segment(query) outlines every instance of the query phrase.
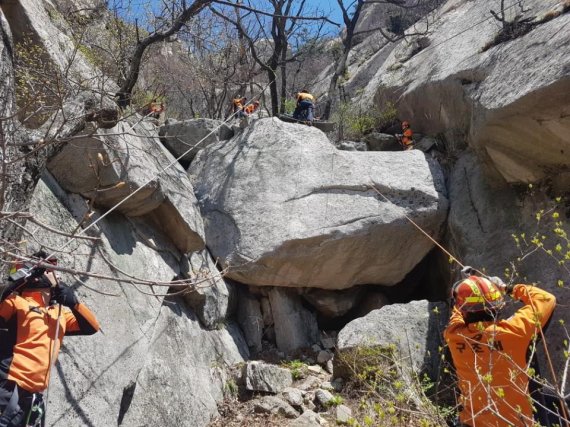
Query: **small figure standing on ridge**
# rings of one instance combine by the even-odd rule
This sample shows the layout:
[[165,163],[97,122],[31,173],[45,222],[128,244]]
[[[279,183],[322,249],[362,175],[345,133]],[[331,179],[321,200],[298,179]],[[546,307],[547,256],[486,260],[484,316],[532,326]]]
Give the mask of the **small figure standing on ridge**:
[[237,118],[245,117],[246,113],[244,111],[244,107],[247,102],[247,98],[245,97],[238,96],[232,100],[233,110],[233,115],[234,113]]
[[258,110],[260,106],[260,102],[258,101],[254,101],[254,102],[250,104],[245,106],[244,111],[248,116],[254,113]]
[[414,148],[413,133],[412,129],[410,127],[410,123],[407,121],[403,121],[401,126],[402,126],[402,134],[395,134],[398,140],[402,146],[404,150],[410,150]]
[[[454,305],[451,317],[444,334],[456,371],[461,397],[460,425],[465,427],[486,426],[534,426],[533,411],[529,389],[528,349],[533,340],[545,326],[553,313],[556,303],[554,295],[534,286],[522,284],[507,286],[498,277],[486,278],[473,275],[470,266],[464,269],[466,278],[456,283],[452,290]],[[505,303],[505,295],[509,295],[524,304],[515,314],[507,319],[502,319],[500,315]]]
[[314,107],[315,99],[313,95],[309,93],[307,89],[302,89],[297,95],[297,104],[293,116],[296,120],[305,121],[309,123],[309,124],[313,122],[314,118]]

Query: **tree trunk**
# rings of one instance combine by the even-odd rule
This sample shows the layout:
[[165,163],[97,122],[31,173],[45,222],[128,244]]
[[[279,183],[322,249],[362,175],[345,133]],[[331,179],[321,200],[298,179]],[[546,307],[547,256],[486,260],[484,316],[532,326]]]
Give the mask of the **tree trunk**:
[[346,28],[344,37],[342,41],[343,45],[343,52],[335,65],[335,69],[329,86],[328,97],[325,106],[323,117],[324,120],[328,120],[330,116],[332,108],[332,105],[337,95],[338,81],[345,72],[349,54],[352,48],[354,34],[356,27],[364,2],[363,0],[359,0],[351,17],[341,0],[337,0],[343,14],[343,18]]
[[268,69],[268,77],[270,81],[270,86],[271,110],[273,116],[277,116],[279,113],[279,107],[278,88],[276,72],[276,67]]
[[287,97],[287,62],[286,64],[287,56],[287,48],[288,46],[286,40],[283,46],[281,54],[281,92],[280,109],[280,113],[282,114],[286,113],[285,105]]

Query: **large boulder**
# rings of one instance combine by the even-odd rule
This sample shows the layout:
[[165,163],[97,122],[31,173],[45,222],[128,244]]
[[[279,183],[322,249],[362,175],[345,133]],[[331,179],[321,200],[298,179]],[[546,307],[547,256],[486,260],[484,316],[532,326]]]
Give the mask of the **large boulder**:
[[[346,152],[335,149],[321,131],[310,127],[286,123],[274,118],[257,120],[238,138],[206,148],[200,152],[190,168],[205,223],[208,247],[227,269],[229,277],[244,283],[261,286],[317,287],[327,289],[343,289],[359,284],[395,285],[428,253],[433,244],[405,218],[410,218],[432,236],[437,237],[445,220],[447,207],[443,177],[439,165],[419,151],[392,153]],[[377,188],[389,201],[380,196],[371,186]]]
[[171,153],[177,158],[183,155],[180,160],[188,164],[193,160],[197,152],[201,149],[217,142],[229,139],[235,134],[232,129],[222,121],[204,118],[200,118],[181,121],[175,121],[171,120],[159,128],[159,132],[160,140]]
[[333,318],[342,316],[350,311],[361,300],[365,290],[361,287],[356,287],[354,288],[337,291],[331,291],[319,289],[310,290],[305,294],[303,296],[319,313],[327,317]]
[[346,360],[354,356],[361,348],[377,348],[381,351],[387,349],[392,352],[395,358],[401,362],[400,367],[410,379],[412,373],[419,374],[425,372],[433,379],[437,378],[440,357],[439,350],[441,343],[441,333],[448,320],[447,304],[443,303],[433,303],[423,300],[413,301],[407,304],[395,304],[385,306],[347,324],[339,333],[337,340],[337,356],[334,360],[334,377],[341,377],[351,376],[347,366],[355,368],[354,364],[358,364],[359,360]]
[[257,361],[251,361],[243,366],[243,373],[246,389],[252,391],[259,391],[273,393],[278,393],[291,386],[293,381],[291,372],[287,369],[266,363]]
[[[81,76],[81,79],[69,78],[64,82],[72,87],[76,85],[82,86],[84,91],[88,86],[99,91],[113,91],[118,87],[110,78],[100,78],[101,74],[97,68],[92,65],[82,49],[78,49],[73,37],[66,34],[74,34],[69,25],[56,8],[63,5],[46,4],[32,0],[2,2],[2,11],[7,20],[16,43],[33,43],[38,49],[35,54],[41,51],[43,67],[52,73],[56,70],[63,72],[62,77],[73,76]],[[53,88],[45,88],[39,87],[35,89],[40,93],[45,89],[44,95],[53,102]],[[90,7],[84,8],[93,10],[101,6],[101,0],[88,1]],[[74,9],[78,12],[83,7],[78,3]]]
[[256,296],[249,292],[245,286],[239,286],[238,291],[238,303],[237,320],[244,334],[247,343],[252,353],[255,354],[262,350],[262,342],[264,322],[261,309],[260,301]]
[[80,194],[91,201],[95,207],[112,208],[130,217],[144,216],[169,237],[179,250],[185,253],[204,249],[204,234],[203,225],[191,184],[184,170],[163,147],[158,140],[154,126],[144,122],[137,122],[132,118],[117,124],[113,129],[87,130],[85,134],[77,137],[63,148],[48,164],[48,168],[62,187],[69,192]]
[[[65,251],[57,252],[60,266],[92,274],[125,279],[122,283],[90,277],[86,274],[72,275],[61,273],[62,280],[73,286],[79,298],[91,308],[101,324],[102,332],[86,337],[66,337],[50,384],[48,424],[57,427],[76,425],[110,426],[120,424],[126,426],[159,425],[204,426],[217,414],[217,402],[222,400],[226,375],[224,367],[243,362],[249,353],[239,330],[228,320],[215,331],[204,331],[194,312],[179,298],[164,300],[163,296],[168,290],[167,282],[180,275],[180,254],[169,240],[151,224],[139,218],[129,219],[120,214],[109,215],[86,233],[92,240],[78,238],[70,243],[68,235],[74,232],[87,210],[87,203],[79,195],[67,195],[47,173],[36,189],[32,203],[35,218],[52,228],[64,232],[59,234],[33,224],[27,225],[34,236],[33,244],[40,244],[48,248],[61,248],[67,243]],[[38,247],[29,247],[30,252]]]
[[210,330],[219,328],[227,318],[231,316],[235,307],[235,298],[234,300],[235,289],[233,284],[225,280],[207,250],[203,250],[182,257],[180,268],[183,277],[190,279],[196,284],[194,288],[185,290],[183,285],[181,290],[184,291],[182,295],[185,301],[192,309],[196,314],[205,328]]

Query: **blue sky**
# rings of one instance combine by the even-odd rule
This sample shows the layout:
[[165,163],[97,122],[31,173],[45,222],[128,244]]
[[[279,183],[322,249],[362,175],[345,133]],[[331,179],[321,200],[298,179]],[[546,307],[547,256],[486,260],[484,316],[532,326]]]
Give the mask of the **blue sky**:
[[[153,1],[158,5],[162,2],[158,0],[112,0],[109,5],[119,4],[131,6],[124,9],[120,13],[124,18],[132,22],[138,17],[140,23],[144,18],[144,12],[145,6],[151,5]],[[330,19],[342,25],[342,14],[341,14],[336,0],[306,0],[306,6],[309,9],[319,9]],[[331,33],[337,31],[336,29],[331,29]]]
[[334,0],[308,0],[306,3],[314,7],[317,7],[326,12],[328,17],[332,20],[342,25],[342,15],[338,6],[337,2]]

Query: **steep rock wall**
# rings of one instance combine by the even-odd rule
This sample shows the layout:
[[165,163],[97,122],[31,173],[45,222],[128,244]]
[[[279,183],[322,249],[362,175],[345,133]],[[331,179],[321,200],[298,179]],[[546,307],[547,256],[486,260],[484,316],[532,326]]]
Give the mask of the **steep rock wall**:
[[[470,146],[489,158],[508,182],[534,182],[561,171],[565,171],[570,160],[570,77],[569,32],[570,14],[563,14],[547,22],[541,22],[547,14],[562,11],[561,3],[556,1],[526,1],[524,16],[536,24],[528,34],[482,51],[499,33],[500,26],[491,16],[486,3],[455,0],[446,3],[435,15],[435,20],[426,36],[422,36],[424,48],[409,55],[405,54],[413,40],[402,41],[384,62],[365,89],[361,99],[382,107],[386,101],[396,101],[401,117],[410,120],[416,130],[424,133],[445,135],[451,145],[459,139],[467,140]],[[520,12],[514,5],[506,11],[510,20]]]
[[[163,299],[168,287],[116,283],[79,275],[81,282],[64,273],[63,280],[74,287],[79,297],[93,310],[101,324],[102,332],[90,337],[67,337],[64,343],[50,388],[47,425],[60,426],[78,425],[105,426],[175,425],[186,426],[205,425],[217,413],[216,402],[222,399],[226,366],[243,361],[248,352],[239,330],[230,323],[210,332],[202,328],[194,312],[178,299]],[[179,253],[174,245],[160,232],[144,221],[129,219],[118,213],[104,219],[88,235],[102,239],[98,245],[79,239],[68,245],[63,253],[58,254],[60,265],[106,276],[119,276],[119,270],[139,278],[160,282],[169,281],[180,274]],[[46,181],[39,184],[32,204],[36,218],[51,226],[71,233],[85,213],[86,203],[78,196],[68,195],[47,174]],[[61,248],[70,238],[33,227],[32,247],[39,243],[48,248]]]

